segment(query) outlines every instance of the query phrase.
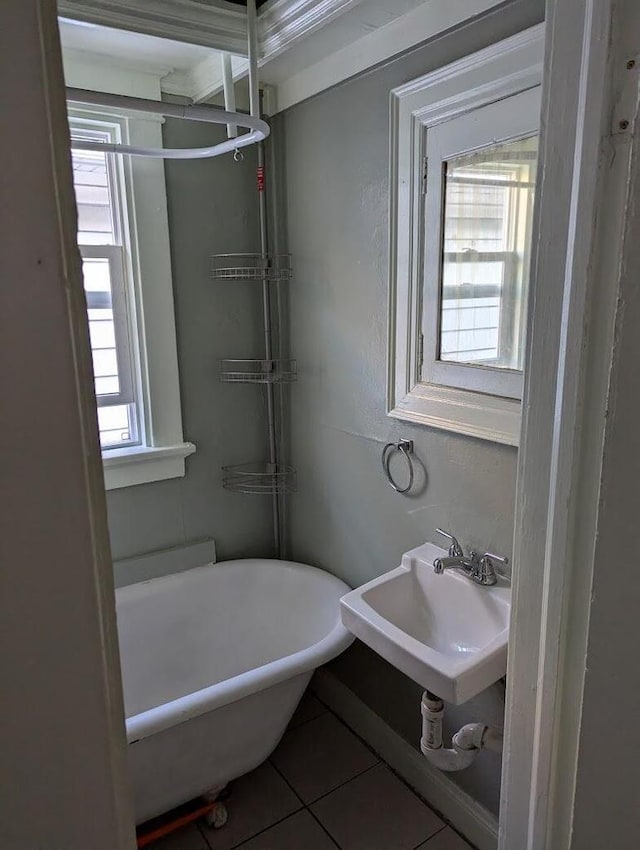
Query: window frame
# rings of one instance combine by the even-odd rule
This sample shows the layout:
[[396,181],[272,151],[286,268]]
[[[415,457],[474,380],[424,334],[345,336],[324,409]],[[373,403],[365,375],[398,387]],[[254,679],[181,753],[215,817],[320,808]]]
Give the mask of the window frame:
[[427,174],[425,160],[425,138],[428,128],[541,85],[545,25],[538,25],[392,90],[390,101],[390,267],[387,399],[387,414],[391,417],[513,446],[519,443],[521,415],[521,399],[495,394],[495,389],[473,390],[448,385],[438,376],[438,382],[423,379],[422,364],[427,352],[422,326],[424,305],[423,278],[424,219],[422,213]]
[[[103,259],[108,261],[117,365],[120,388],[118,393],[108,394],[95,394],[98,408],[122,405],[128,406],[128,414],[130,438],[120,443],[100,444],[102,452],[139,445],[143,443],[138,372],[136,321],[132,301],[132,273],[128,259],[131,255],[128,220],[129,215],[125,202],[125,184],[122,164],[117,158],[107,155],[105,163],[108,177],[108,189],[111,211],[111,235],[113,241],[95,242],[83,242],[79,233],[78,245],[82,260]],[[70,116],[71,135],[113,143],[121,142],[121,127],[116,123],[84,117]],[[92,292],[85,290],[88,311],[92,308]],[[94,349],[91,341],[92,358]]]
[[[422,333],[424,337],[421,381],[521,400],[523,387],[523,371],[491,366],[489,361],[481,365],[440,359],[443,290],[444,188],[444,163],[456,157],[483,150],[492,145],[529,137],[537,132],[537,122],[533,117],[540,108],[540,85],[450,119],[426,130],[423,144],[426,151],[426,191],[422,195],[421,215],[423,222],[423,259],[420,283],[423,295]],[[505,266],[517,259],[514,251],[484,253],[482,260],[502,258]],[[458,132],[462,132],[460,141],[453,138]]]
[[[133,337],[132,353],[134,393],[138,402],[139,444],[120,447],[104,447],[102,453],[106,490],[114,489],[171,478],[185,476],[185,458],[195,451],[195,446],[183,437],[167,207],[163,161],[139,157],[122,157],[118,165],[123,234],[123,258],[130,331]],[[89,125],[117,128],[117,133],[124,143],[147,147],[162,147],[162,118],[119,109],[76,105],[69,112],[70,123],[77,121]]]

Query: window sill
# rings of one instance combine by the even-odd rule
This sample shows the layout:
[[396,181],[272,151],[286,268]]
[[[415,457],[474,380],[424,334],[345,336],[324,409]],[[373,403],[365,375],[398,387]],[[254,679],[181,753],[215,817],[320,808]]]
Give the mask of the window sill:
[[116,489],[173,478],[183,477],[185,473],[185,458],[197,450],[193,443],[187,442],[175,445],[155,447],[141,446],[107,450],[103,454],[103,465],[106,490]]
[[424,383],[419,383],[387,413],[391,417],[506,445],[519,446],[521,414],[521,403],[511,399]]

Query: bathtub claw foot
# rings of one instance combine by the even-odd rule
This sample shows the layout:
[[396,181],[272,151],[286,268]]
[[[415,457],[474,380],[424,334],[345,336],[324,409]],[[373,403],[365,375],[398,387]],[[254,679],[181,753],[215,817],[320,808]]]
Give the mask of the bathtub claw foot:
[[208,827],[216,829],[220,829],[227,823],[228,817],[228,812],[226,806],[222,803],[217,803],[215,807],[205,815],[205,821]]

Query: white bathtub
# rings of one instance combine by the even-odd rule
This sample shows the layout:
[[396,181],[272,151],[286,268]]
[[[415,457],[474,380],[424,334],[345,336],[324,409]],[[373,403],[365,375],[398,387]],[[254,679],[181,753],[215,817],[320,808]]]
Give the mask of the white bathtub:
[[343,651],[353,639],[340,622],[338,599],[349,589],[344,583],[322,570],[291,562],[268,560],[239,560],[213,564],[118,589],[116,593],[130,770],[133,784],[136,819],[138,824],[248,772],[266,759],[278,743],[314,669]]

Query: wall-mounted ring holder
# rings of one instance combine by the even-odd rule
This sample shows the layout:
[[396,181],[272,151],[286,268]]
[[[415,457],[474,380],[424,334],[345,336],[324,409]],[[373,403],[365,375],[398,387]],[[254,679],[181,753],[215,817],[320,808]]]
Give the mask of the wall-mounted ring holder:
[[[385,445],[382,451],[381,461],[383,470],[388,483],[395,491],[401,494],[407,494],[411,489],[414,482],[414,466],[411,456],[413,452],[413,440],[402,440],[397,443],[390,442]],[[407,485],[403,487],[398,486],[391,473],[390,468],[390,460],[392,456],[396,451],[401,453],[406,458],[409,474],[409,479]]]

